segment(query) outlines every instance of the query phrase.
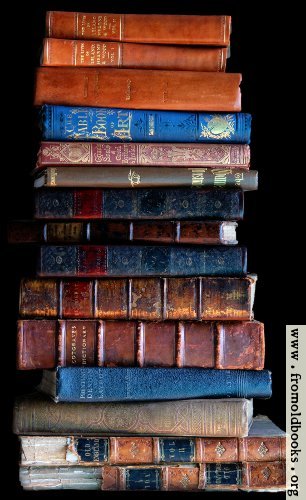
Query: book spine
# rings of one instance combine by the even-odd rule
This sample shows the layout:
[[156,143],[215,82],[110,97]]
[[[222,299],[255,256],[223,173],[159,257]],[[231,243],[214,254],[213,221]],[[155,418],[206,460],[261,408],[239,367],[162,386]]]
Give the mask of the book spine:
[[111,165],[115,166],[119,165],[159,166],[175,167],[186,166],[225,168],[229,167],[250,168],[250,149],[248,145],[240,144],[204,144],[138,143],[120,144],[116,143],[70,142],[42,142],[38,155],[37,168],[52,166],[66,166]]
[[248,276],[242,278],[228,277],[230,278],[212,277],[188,278],[142,278],[120,279],[84,280],[25,279],[21,282],[20,291],[20,303],[19,312],[21,317],[36,318],[94,318],[106,320],[145,320],[149,321],[166,320],[194,320],[247,321],[251,319],[256,281],[256,277]]
[[[263,369],[264,361],[264,333],[263,324],[255,322],[218,324],[198,322],[155,322],[74,320],[18,320],[18,339],[17,362],[18,369],[47,369],[57,366],[103,366],[107,367],[122,366],[157,367],[188,367],[226,369]],[[55,348],[57,344],[57,354]]]
[[102,402],[98,405],[93,403],[76,403],[72,405],[68,403],[56,404],[49,398],[32,398],[28,396],[15,399],[13,430],[17,435],[58,435],[81,434],[85,436],[96,436],[102,433],[109,435],[119,434],[124,435],[179,436],[236,437],[247,437],[252,409],[252,401],[243,399],[234,399],[218,400],[208,399],[177,401],[145,402],[107,404]]
[[115,277],[126,276],[187,276],[240,276],[246,274],[247,263],[245,247],[229,246],[210,246],[206,247],[196,246],[188,247],[170,246],[134,246],[114,245],[100,246],[96,245],[52,246],[47,245],[41,247],[38,262],[38,276],[65,276],[88,277],[111,276]]
[[43,43],[42,62],[42,66],[112,67],[117,68],[148,69],[153,69],[203,71],[225,71],[227,56],[227,48],[211,47],[185,47],[162,45],[141,44],[100,41],[89,40],[85,41],[49,38],[45,38]]
[[[88,466],[109,464],[110,465],[124,465],[192,463],[202,463],[209,462],[213,463],[252,462],[264,462],[285,461],[282,450],[286,437],[269,437],[265,436],[256,438],[251,445],[253,449],[249,455],[249,461],[242,458],[240,451],[241,443],[249,444],[250,438],[232,438],[200,438],[184,437],[178,438],[134,436],[130,437],[102,437],[50,436],[46,437],[36,436],[21,436],[20,440],[21,446],[21,465],[84,465]],[[270,447],[266,454],[262,454],[264,440]]]
[[56,167],[48,167],[40,173],[38,175],[34,182],[34,187],[65,187],[72,188],[76,187],[87,188],[121,188],[126,189],[138,187],[146,188],[167,187],[226,188],[240,188],[245,191],[257,190],[258,184],[258,172],[254,170],[250,171],[238,168],[208,168],[196,167],[192,168],[182,167],[178,168],[156,167],[123,167],[119,166],[113,169],[107,167],[81,166],[62,166]]
[[[104,402],[121,401],[174,400],[200,398],[224,398],[228,397],[247,398],[271,398],[271,374],[266,370],[255,371],[247,370],[223,370],[188,368],[128,368],[118,367],[114,368],[64,367],[58,367],[54,373],[56,377],[56,383],[55,402]],[[47,386],[49,373],[45,371],[40,387],[42,391],[48,390]]]
[[[47,141],[90,141],[111,142],[143,142],[150,143],[154,142],[179,143],[237,143],[241,144],[250,142],[251,122],[251,115],[244,113],[201,113],[178,111],[163,111],[127,109],[44,105],[41,109],[40,118],[40,123],[43,139]],[[72,152],[70,143],[66,149],[60,149],[44,150],[44,154],[49,158],[54,155],[62,157],[67,157],[67,151],[74,157],[80,158],[76,147]],[[104,150],[97,146],[89,151],[97,153],[97,162]],[[134,145],[130,144],[130,149],[125,148],[124,153],[131,151]],[[84,145],[79,150],[84,151]],[[109,153],[106,149],[106,159]],[[180,144],[175,145],[180,148]]]
[[142,43],[197,45],[219,46],[224,47],[229,45],[231,25],[231,16],[167,15],[150,14],[150,16],[143,14],[121,14],[65,12],[49,11],[46,15],[46,36],[55,38],[66,39],[99,40],[124,41]]
[[57,105],[111,107],[124,108],[168,110],[187,110],[236,112],[241,110],[241,95],[240,91],[241,75],[221,72],[177,71],[129,69],[100,68],[39,67],[36,71],[36,76],[34,98],[34,105],[39,106],[47,103]]
[[149,222],[133,221],[86,222],[50,222],[46,223],[39,221],[14,221],[8,224],[8,240],[10,244],[39,243],[84,243],[89,242],[93,243],[124,242],[155,242],[164,243],[217,245],[218,244],[237,244],[236,231],[237,223],[233,222],[172,221]]
[[126,190],[68,189],[63,190],[55,189],[40,189],[35,191],[35,217],[39,219],[168,219],[178,219],[187,220],[200,218],[206,220],[241,220],[243,213],[243,192],[239,189],[232,190],[222,189],[218,190],[214,189],[207,190],[199,188],[195,191],[188,189],[146,189],[139,188]]

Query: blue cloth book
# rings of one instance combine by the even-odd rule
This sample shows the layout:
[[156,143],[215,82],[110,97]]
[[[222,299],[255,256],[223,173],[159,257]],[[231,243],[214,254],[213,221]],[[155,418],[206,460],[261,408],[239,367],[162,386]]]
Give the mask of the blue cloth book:
[[232,143],[249,144],[251,129],[251,115],[244,113],[205,113],[173,111],[158,111],[111,108],[77,107],[49,105],[44,105],[41,109],[41,125],[43,140],[74,141],[139,142],[192,142]]
[[56,402],[101,402],[124,401],[167,400],[206,398],[224,398],[228,397],[241,398],[271,398],[271,373],[266,370],[257,371],[245,370],[229,370],[182,368],[135,368],[61,367],[54,370],[44,370],[42,379],[39,389],[53,397]]

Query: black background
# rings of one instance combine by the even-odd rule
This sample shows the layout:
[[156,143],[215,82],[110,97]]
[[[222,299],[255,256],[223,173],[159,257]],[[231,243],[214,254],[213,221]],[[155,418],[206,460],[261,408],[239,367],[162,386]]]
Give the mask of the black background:
[[[230,14],[233,18],[233,31],[231,39],[231,55],[227,71],[243,73],[242,110],[253,114],[252,135],[252,167],[259,171],[259,191],[246,194],[245,221],[239,225],[239,242],[248,246],[248,268],[259,275],[255,304],[255,319],[265,322],[266,336],[266,367],[273,371],[273,396],[271,400],[255,401],[255,412],[266,414],[280,427],[285,428],[285,324],[303,324],[305,267],[302,237],[304,232],[304,210],[303,157],[304,147],[303,103],[304,93],[300,81],[300,69],[303,65],[302,42],[303,31],[298,22],[299,17],[298,4],[291,1],[285,11],[267,1],[188,1],[175,4],[159,0],[126,2],[118,0],[109,4],[99,1],[63,1],[33,1],[20,4],[6,3],[1,22],[3,31],[1,55],[3,67],[1,106],[4,131],[1,144],[2,158],[1,173],[3,209],[6,218],[32,218],[33,204],[32,180],[29,174],[33,167],[39,134],[35,126],[35,114],[32,108],[34,69],[38,65],[46,10],[71,10],[87,12],[113,12],[199,14]],[[1,455],[4,460],[5,473],[1,481],[19,498],[83,498],[88,492],[63,491],[30,493],[21,491],[18,482],[18,447],[16,438],[11,434],[12,411],[14,395],[29,391],[38,378],[38,374],[15,373],[15,346],[19,280],[33,269],[34,257],[33,249],[5,247],[1,260],[4,279],[2,289],[6,300],[1,302],[4,306],[1,312],[2,336],[2,389],[1,393],[3,422],[1,433],[5,441]],[[185,498],[187,493],[132,493],[137,498],[167,496]],[[90,492],[91,497],[97,498],[101,495],[108,498],[126,497],[128,493]],[[236,498],[244,493],[224,493],[224,498]],[[267,494],[248,494],[248,498],[265,498]],[[219,498],[220,493],[204,493],[210,498]],[[275,494],[272,498],[282,498],[285,494]]]

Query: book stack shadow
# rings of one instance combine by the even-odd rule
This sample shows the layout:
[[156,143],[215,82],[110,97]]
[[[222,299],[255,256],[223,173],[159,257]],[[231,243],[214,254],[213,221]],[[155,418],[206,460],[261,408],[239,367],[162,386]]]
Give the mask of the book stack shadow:
[[37,68],[34,105],[39,108],[41,139],[35,170],[35,211],[33,221],[12,221],[9,230],[10,243],[31,244],[37,253],[37,273],[21,281],[17,350],[18,370],[43,370],[41,382],[35,392],[16,399],[13,430],[19,435],[21,448],[20,479],[23,489],[142,490],[196,491],[211,490],[279,491],[285,490],[285,434],[264,415],[253,415],[253,398],[271,398],[271,373],[264,368],[264,325],[253,318],[253,307],[257,275],[248,273],[246,249],[237,243],[236,228],[243,216],[244,192],[257,189],[257,172],[250,169],[251,115],[241,112],[240,75],[225,72],[230,43],[231,21],[230,16],[209,16],[89,14],[69,12],[47,12],[41,67]]

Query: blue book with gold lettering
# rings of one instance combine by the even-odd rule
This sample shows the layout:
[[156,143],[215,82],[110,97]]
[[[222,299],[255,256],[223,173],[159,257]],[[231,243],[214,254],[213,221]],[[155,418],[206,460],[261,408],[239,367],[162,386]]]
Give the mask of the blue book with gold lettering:
[[142,142],[185,142],[189,143],[200,142],[249,144],[251,129],[251,115],[244,113],[218,113],[142,110],[110,108],[80,107],[45,105],[41,109],[41,127],[44,140],[73,141]]
[[271,398],[271,373],[267,370],[225,370],[193,368],[130,368],[118,367],[114,368],[98,367],[60,367],[55,370],[44,370],[40,390],[52,396],[56,402],[100,402],[123,401],[168,400],[208,398],[225,398],[229,397],[240,398]]

